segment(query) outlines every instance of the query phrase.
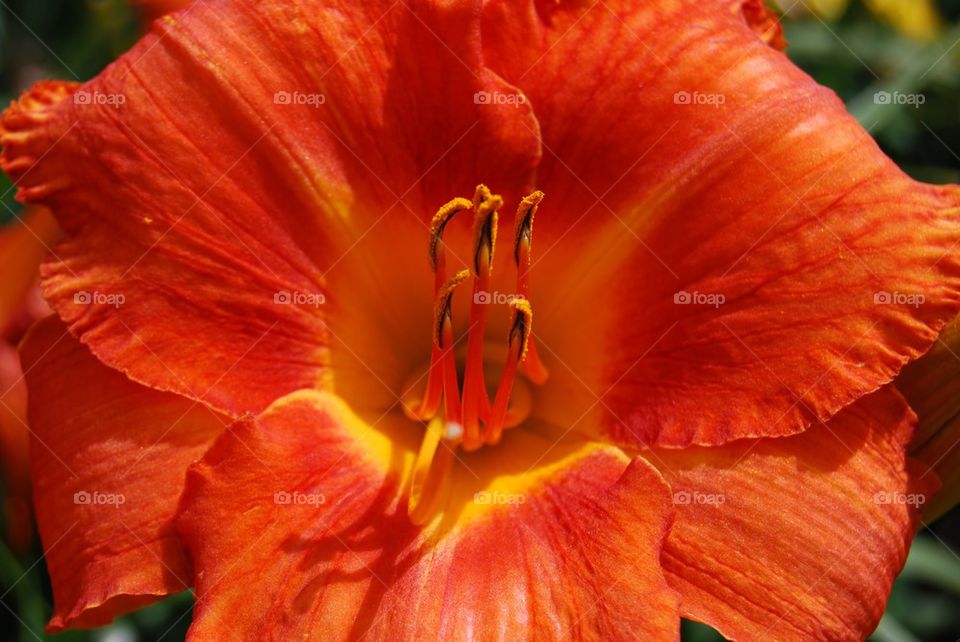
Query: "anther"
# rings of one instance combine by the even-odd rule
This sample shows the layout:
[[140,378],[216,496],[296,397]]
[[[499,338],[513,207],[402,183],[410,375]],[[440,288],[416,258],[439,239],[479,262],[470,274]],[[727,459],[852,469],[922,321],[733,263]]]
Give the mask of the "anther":
[[431,220],[430,231],[429,256],[432,268],[435,272],[442,268],[444,255],[442,237],[448,223],[459,213],[473,208],[473,202],[465,198],[459,197],[453,199],[441,207]]
[[474,274],[479,277],[489,276],[492,266],[497,233],[498,219],[498,211],[502,204],[502,198],[498,195],[491,195],[478,204],[475,209],[473,236],[474,236]]
[[532,240],[532,233],[534,217],[544,194],[538,190],[522,199],[517,210],[514,229],[514,258],[519,272],[518,276],[525,278],[529,269]]
[[512,325],[509,334],[507,355],[502,375],[498,386],[489,421],[485,427],[484,442],[490,445],[499,443],[504,427],[507,414],[507,410],[518,364],[523,362],[528,355],[530,342],[530,334],[532,327],[532,309],[528,301],[524,299],[516,299],[510,303],[515,308]]
[[455,358],[453,350],[452,296],[457,287],[470,277],[469,270],[462,270],[446,281],[439,287],[434,303],[431,360],[429,368],[427,386],[422,399],[419,403],[408,399],[413,390],[408,390],[403,403],[405,414],[412,419],[425,420],[434,416],[437,412],[441,398],[445,399],[445,409],[456,406],[454,417],[460,417],[460,407]]
[[457,287],[469,278],[470,274],[468,270],[461,270],[443,284],[435,299],[433,315],[433,323],[434,331],[433,338],[435,347],[442,349],[450,346],[444,345],[445,338],[444,325],[451,323],[452,311],[452,296]]

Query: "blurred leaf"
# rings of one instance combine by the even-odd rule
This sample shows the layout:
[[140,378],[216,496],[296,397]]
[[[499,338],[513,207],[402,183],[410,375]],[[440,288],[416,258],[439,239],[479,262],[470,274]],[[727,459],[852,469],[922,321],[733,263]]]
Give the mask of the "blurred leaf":
[[0,195],[2,195],[0,206],[0,225],[6,224],[14,218],[14,213],[20,209],[19,204],[14,200],[16,190],[11,180],[4,173],[0,172]]
[[0,584],[5,601],[7,596],[13,596],[13,606],[4,601],[20,622],[18,631],[20,641],[25,642],[38,639],[43,633],[45,606],[39,584],[38,572],[35,564],[24,570],[4,542],[0,539]]
[[698,622],[684,619],[681,623],[681,637],[684,642],[721,642],[726,639],[708,625]]
[[876,630],[869,640],[876,642],[919,642],[919,639],[902,626],[894,617],[887,613],[882,618]]
[[949,591],[960,597],[960,558],[942,543],[930,537],[918,537],[913,543],[904,569],[900,576],[900,580],[907,580],[922,581]]
[[960,24],[946,33],[934,44],[905,59],[902,67],[890,78],[873,83],[848,103],[848,110],[865,126],[873,126],[877,131],[881,131],[900,113],[906,110],[916,108],[909,104],[896,104],[894,100],[883,102],[878,100],[877,95],[884,94],[888,96],[917,94],[926,86],[931,70],[945,59],[944,52],[949,51],[960,38]]

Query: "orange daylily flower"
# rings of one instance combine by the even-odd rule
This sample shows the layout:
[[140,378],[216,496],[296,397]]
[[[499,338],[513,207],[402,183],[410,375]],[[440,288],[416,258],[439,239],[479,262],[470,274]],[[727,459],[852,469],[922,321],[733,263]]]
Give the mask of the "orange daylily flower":
[[758,0],[685,0],[571,5],[527,2],[236,2],[200,2],[157,23],[139,44],[88,84],[41,82],[2,115],[2,167],[20,184],[19,198],[52,207],[67,235],[43,270],[43,291],[57,314],[36,325],[24,343],[32,426],[50,449],[32,449],[36,509],[56,602],[50,630],[96,625],[174,591],[196,586],[192,639],[501,639],[678,639],[680,615],[705,621],[734,639],[863,639],[874,629],[936,479],[905,454],[916,418],[890,381],[960,311],[960,189],[916,184],[883,155],[831,92],[816,85],[778,50],[783,35]]

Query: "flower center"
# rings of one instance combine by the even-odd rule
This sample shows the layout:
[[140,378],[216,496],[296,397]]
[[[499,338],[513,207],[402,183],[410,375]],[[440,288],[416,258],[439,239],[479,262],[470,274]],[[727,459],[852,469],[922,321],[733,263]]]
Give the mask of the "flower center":
[[[506,354],[492,401],[487,390],[484,341],[499,210],[504,201],[483,185],[479,185],[472,200],[457,197],[440,208],[431,222],[429,256],[434,276],[433,344],[425,389],[420,397],[408,390],[403,408],[410,418],[428,423],[414,469],[409,496],[409,515],[416,524],[426,521],[439,501],[457,450],[471,451],[498,444],[504,431],[521,423],[529,413],[531,396],[524,383],[518,387],[517,370],[521,366],[532,383],[542,384],[548,376],[531,339],[533,311],[528,300],[533,221],[544,193],[537,191],[522,199],[517,210],[513,239],[513,257],[517,272],[516,293],[505,302],[514,309],[507,339]],[[473,240],[472,267],[448,277],[443,236],[446,227],[457,213],[473,211]],[[468,327],[466,359],[461,374],[454,351],[452,300],[455,290],[473,276],[473,296]]]

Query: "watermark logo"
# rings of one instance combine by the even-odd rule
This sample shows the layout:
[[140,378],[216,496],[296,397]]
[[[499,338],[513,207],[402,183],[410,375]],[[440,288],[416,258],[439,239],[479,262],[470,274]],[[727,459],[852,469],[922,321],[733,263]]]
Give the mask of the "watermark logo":
[[318,507],[326,503],[326,498],[324,494],[318,493],[303,493],[299,491],[288,492],[286,491],[279,491],[274,494],[274,502],[276,505],[293,506],[307,506]]
[[474,494],[474,503],[478,505],[519,505],[525,503],[526,499],[525,494],[515,493],[507,493],[495,491],[494,492],[486,491],[481,491]]
[[719,93],[711,93],[679,91],[674,94],[674,103],[678,105],[686,105],[709,106],[718,107],[726,103],[726,99],[725,94]]
[[120,493],[106,493],[98,491],[79,491],[73,494],[73,501],[75,505],[90,506],[111,506],[118,508],[126,503],[126,499],[124,495]]
[[688,491],[679,491],[674,493],[672,502],[676,505],[708,505],[719,506],[725,504],[725,498],[724,494],[705,493],[697,491],[692,492]]
[[878,105],[906,105],[918,108],[926,102],[926,98],[924,94],[920,93],[905,93],[898,91],[891,92],[885,91],[879,91],[874,94],[874,103]]
[[474,293],[473,302],[480,305],[508,305],[514,302],[526,298],[522,295],[509,293],[501,293],[497,291],[489,292],[480,290]]
[[74,303],[80,305],[108,305],[117,308],[125,303],[125,295],[117,293],[103,293],[95,291],[91,292],[87,291],[79,291],[74,294]]
[[73,103],[79,105],[107,105],[118,109],[126,103],[126,96],[121,93],[105,93],[97,91],[90,92],[83,90],[79,90],[73,94]]
[[308,293],[297,291],[279,291],[274,294],[273,300],[275,304],[309,306],[318,307],[325,304],[326,300],[324,293]]
[[915,507],[919,507],[925,504],[926,498],[925,494],[879,491],[874,496],[874,503],[880,505],[907,505]]
[[526,96],[521,93],[516,93],[493,91],[495,92],[479,91],[474,94],[473,99],[474,104],[481,105],[511,105],[517,108],[526,103]]
[[717,308],[725,303],[725,295],[718,293],[704,293],[696,291],[691,292],[685,291],[679,291],[674,294],[674,303],[678,305],[708,305]]
[[879,291],[874,293],[874,304],[879,305],[905,305],[917,308],[925,303],[925,298],[924,294],[880,291]]
[[279,105],[305,105],[312,106],[316,108],[326,103],[325,95],[318,93],[307,93],[296,91],[290,92],[282,90],[275,92],[273,103]]

